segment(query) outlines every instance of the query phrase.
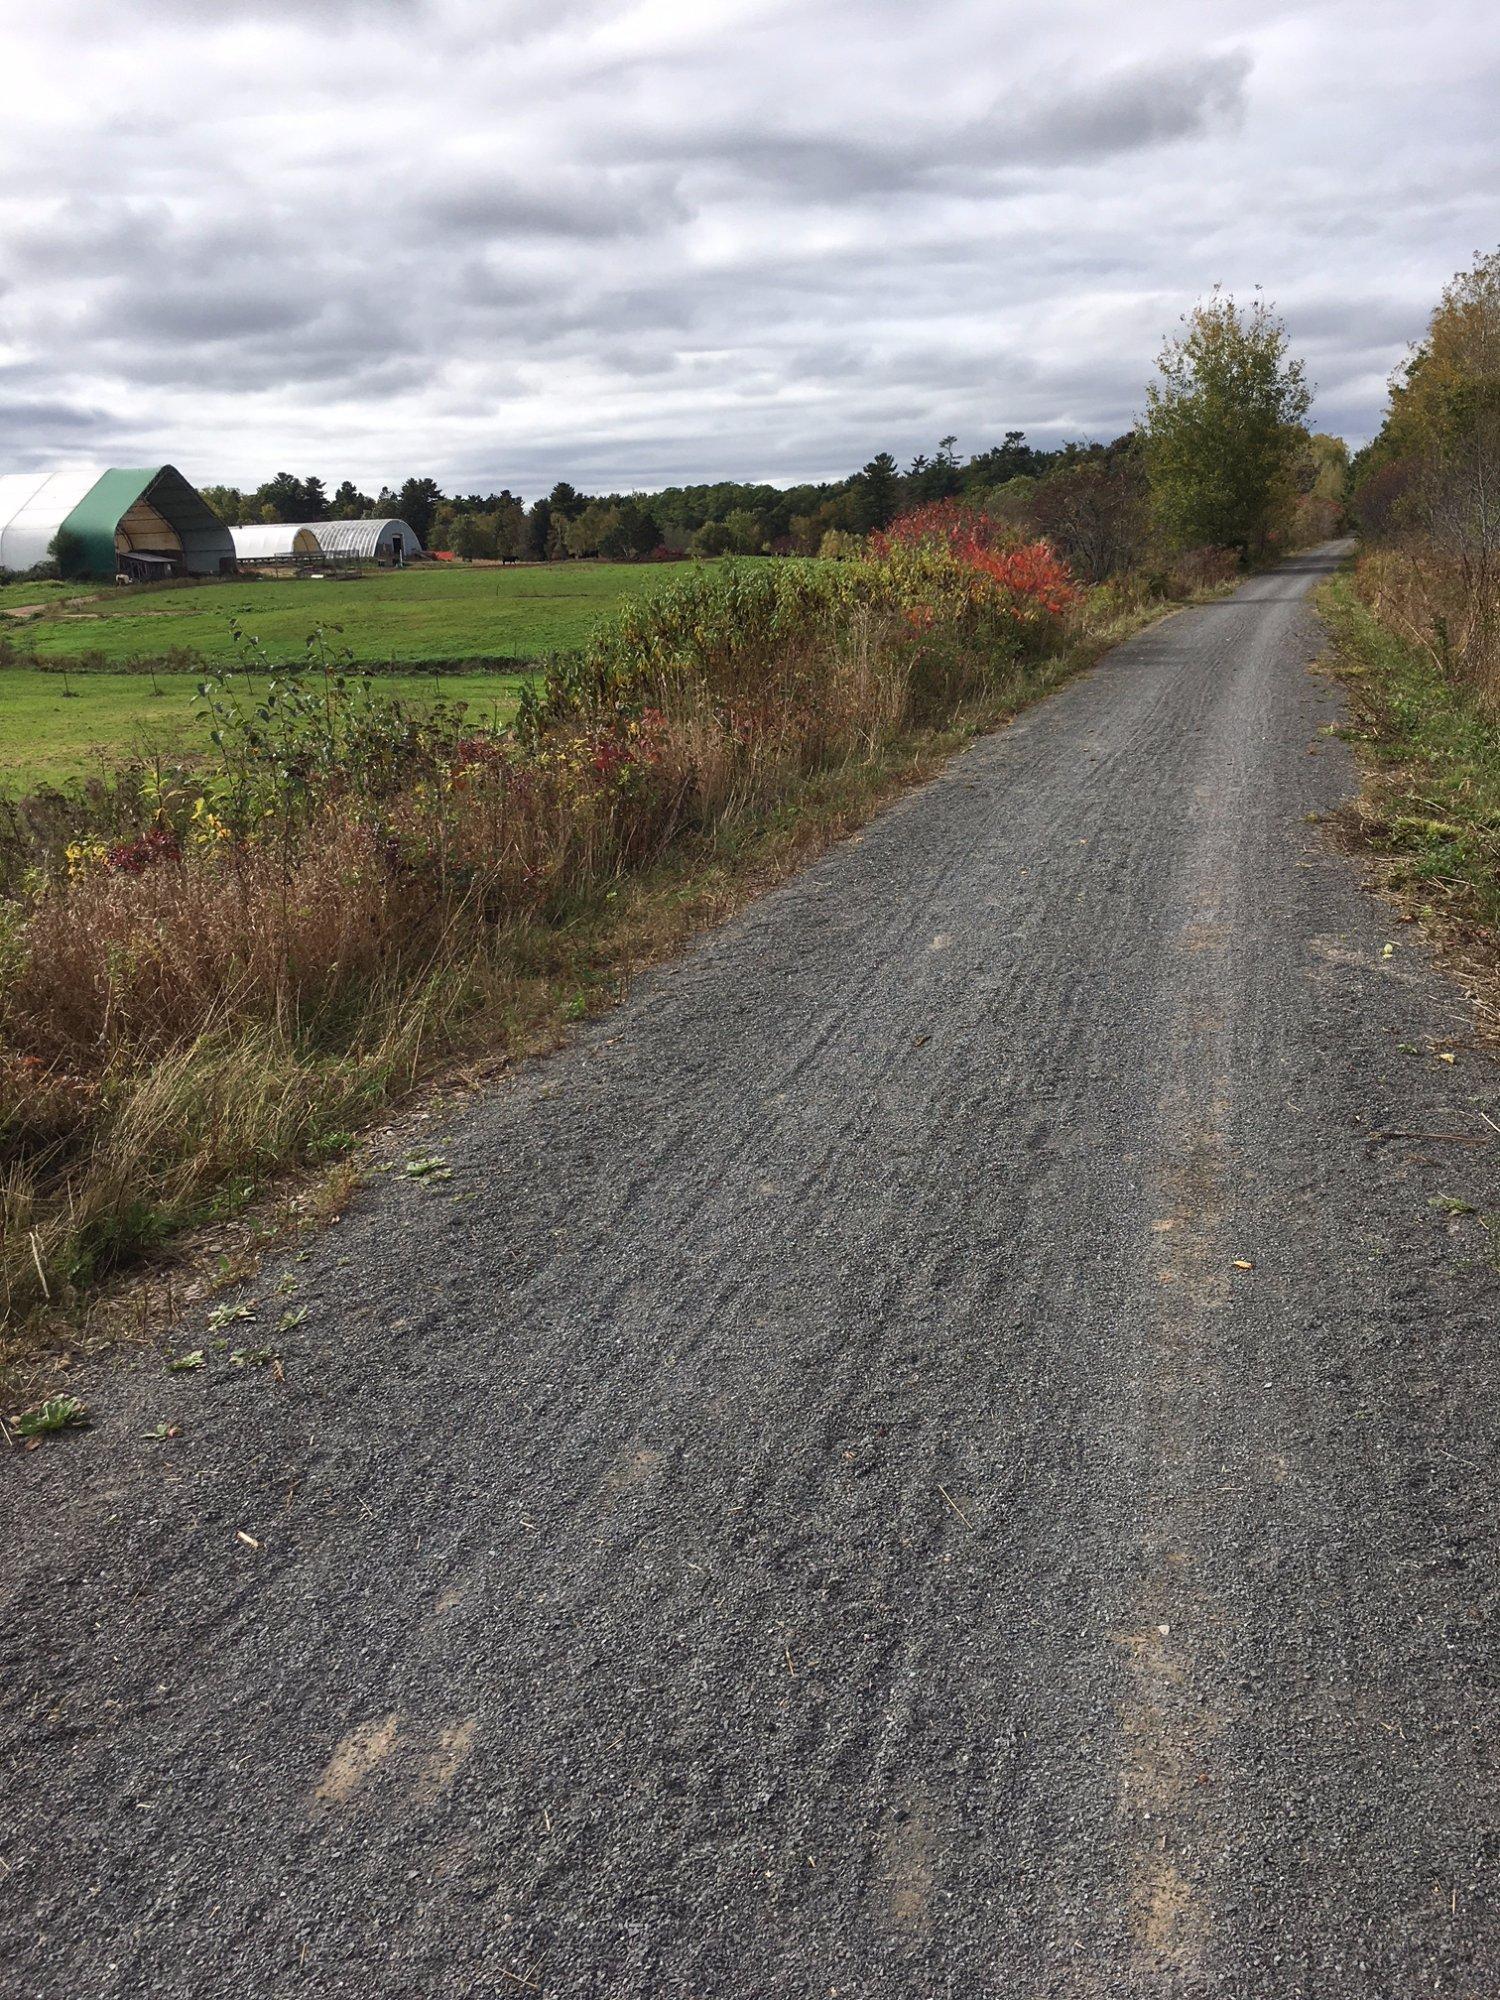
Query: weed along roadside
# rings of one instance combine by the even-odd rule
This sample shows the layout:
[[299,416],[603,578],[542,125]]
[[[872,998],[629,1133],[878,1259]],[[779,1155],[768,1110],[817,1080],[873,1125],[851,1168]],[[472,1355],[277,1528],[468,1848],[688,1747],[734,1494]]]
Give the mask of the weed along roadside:
[[1455,274],[1430,315],[1424,337],[1391,380],[1381,429],[1351,464],[1349,508],[1360,535],[1357,561],[1322,591],[1321,609],[1334,637],[1332,664],[1344,682],[1366,766],[1364,796],[1345,818],[1345,832],[1380,859],[1385,886],[1410,920],[1420,921],[1465,986],[1491,1034],[1500,1034],[1500,523],[1492,500],[1500,445],[1500,249]]
[[1420,924],[1462,986],[1488,1034],[1500,1038],[1500,738],[1478,691],[1445,675],[1432,658],[1380,617],[1378,567],[1366,559],[1323,589],[1319,606],[1333,641],[1327,664],[1343,683],[1352,714],[1348,733],[1362,750],[1365,776],[1362,794],[1341,814],[1340,829],[1351,844],[1378,863],[1381,885],[1409,922]]
[[1125,580],[1083,591],[1044,544],[1020,544],[980,514],[947,507],[901,521],[857,562],[734,565],[693,574],[649,602],[628,602],[583,651],[561,658],[523,698],[513,730],[475,729],[459,708],[410,709],[329,658],[315,672],[227,674],[204,685],[214,754],[202,769],[152,772],[123,823],[119,799],[98,801],[95,823],[31,825],[7,855],[0,1073],[5,1140],[4,1295],[8,1361],[79,1335],[102,1288],[142,1258],[166,1254],[181,1230],[230,1215],[282,1168],[337,1161],[381,1111],[457,1060],[533,1048],[606,999],[630,972],[863,818],[958,747],[1178,600]]

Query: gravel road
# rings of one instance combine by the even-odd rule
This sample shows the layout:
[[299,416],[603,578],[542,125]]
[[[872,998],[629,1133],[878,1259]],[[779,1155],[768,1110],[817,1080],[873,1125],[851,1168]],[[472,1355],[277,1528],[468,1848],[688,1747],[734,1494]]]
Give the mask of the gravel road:
[[1498,1070],[1473,1044],[1461,999],[1313,822],[1355,786],[1307,597],[1337,550],[1296,560],[1139,637],[634,992],[567,1047],[431,1130],[453,1178],[381,1179],[310,1252],[267,1269],[233,1344],[262,1344],[289,1303],[284,1385],[215,1351],[196,1374],[137,1359],[90,1372],[93,1430],[10,1460],[0,1481],[0,1993],[30,1996],[592,1996],[592,2000],[999,2000],[1112,1995],[1387,2000],[1500,1994],[1495,1649],[1496,1237],[1461,1204],[1494,1208]]

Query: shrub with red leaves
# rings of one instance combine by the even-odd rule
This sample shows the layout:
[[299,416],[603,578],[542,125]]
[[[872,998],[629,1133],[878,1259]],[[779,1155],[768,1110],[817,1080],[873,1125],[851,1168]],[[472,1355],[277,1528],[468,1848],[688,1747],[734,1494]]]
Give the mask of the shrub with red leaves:
[[506,740],[498,735],[477,735],[460,739],[453,745],[449,758],[450,769],[456,771],[475,766],[491,766],[506,760]]
[[1006,545],[1013,539],[1006,525],[980,510],[952,498],[923,505],[896,518],[886,530],[870,538],[876,554],[885,555],[893,548],[938,545],[948,548],[953,554],[967,557],[978,551]]
[[167,828],[154,828],[145,833],[113,845],[105,851],[105,866],[113,872],[139,876],[158,863],[181,860],[181,844],[176,834]]
[[937,548],[1000,586],[1013,598],[1018,617],[1044,613],[1059,616],[1078,601],[1079,592],[1068,568],[1045,540],[1017,544],[1008,525],[977,508],[949,499],[925,505],[897,518],[883,534],[872,537],[872,551],[881,558],[899,549]]

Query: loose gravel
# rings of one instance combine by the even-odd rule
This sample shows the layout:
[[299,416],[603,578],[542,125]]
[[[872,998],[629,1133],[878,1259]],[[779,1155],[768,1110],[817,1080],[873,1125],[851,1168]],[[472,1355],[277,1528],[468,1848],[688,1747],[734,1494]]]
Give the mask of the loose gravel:
[[[6,1463],[0,1493],[0,1993],[29,1996],[591,1996],[591,2000],[1233,1995],[1245,2000],[1384,2000],[1500,1992],[1495,1691],[1496,1194],[1500,1083],[1453,990],[1315,823],[1356,785],[1307,599],[1339,551],[1307,555],[1149,631],[944,773],[422,1144],[425,1172],[393,1167],[302,1260],[273,1262],[250,1289],[255,1319],[184,1330],[206,1367],[172,1375],[156,1358],[97,1365],[80,1385],[97,1423]],[[213,1345],[280,1352],[285,1382]]]

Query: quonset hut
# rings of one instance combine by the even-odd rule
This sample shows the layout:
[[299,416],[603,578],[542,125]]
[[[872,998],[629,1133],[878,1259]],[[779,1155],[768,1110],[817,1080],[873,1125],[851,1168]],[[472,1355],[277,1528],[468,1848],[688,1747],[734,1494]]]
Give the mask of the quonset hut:
[[149,580],[185,574],[210,575],[233,569],[234,547],[229,530],[174,466],[148,468],[84,468],[59,473],[0,474],[0,569],[23,572],[55,559],[63,576],[79,578]]
[[419,538],[405,521],[398,519],[358,519],[307,523],[282,529],[282,533],[295,533],[304,528],[314,536],[322,552],[328,557],[348,561],[363,561],[398,567],[424,553]]

